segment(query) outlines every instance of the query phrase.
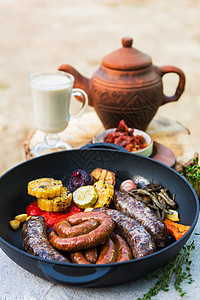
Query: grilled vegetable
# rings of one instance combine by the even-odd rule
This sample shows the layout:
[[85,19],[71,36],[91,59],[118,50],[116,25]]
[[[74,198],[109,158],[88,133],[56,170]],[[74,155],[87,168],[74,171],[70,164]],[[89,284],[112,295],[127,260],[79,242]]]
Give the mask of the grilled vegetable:
[[35,196],[38,198],[52,198],[58,196],[60,196],[61,192],[63,186],[61,180],[55,180],[52,178],[41,178],[29,182],[28,185],[28,194]]
[[103,180],[98,180],[94,185],[94,187],[98,195],[98,199],[94,207],[109,207],[110,204],[113,198],[114,194],[114,186],[108,182]]
[[95,182],[96,181],[103,180],[108,182],[114,186],[115,184],[115,174],[112,172],[105,169],[97,168],[91,173],[91,175]]
[[66,187],[63,187],[61,191],[61,195],[53,198],[38,198],[37,200],[37,204],[40,209],[44,211],[50,212],[54,212],[65,211],[71,204],[72,198],[72,194],[69,192],[68,191]]
[[133,180],[129,179],[124,181],[123,181],[120,186],[119,190],[122,192],[129,192],[133,190],[136,190],[137,189],[137,185],[136,184]]
[[[136,189],[131,191],[128,191],[128,194],[134,197],[134,198],[143,202],[148,206],[157,214],[159,218],[164,219],[166,214],[167,214],[168,219],[174,220],[172,221],[179,221],[178,218],[178,214],[175,210],[171,209],[176,207],[175,199],[175,195],[173,194],[170,198],[168,189],[163,188],[161,184],[155,183],[151,179],[150,184],[146,184],[145,188]],[[172,215],[171,219],[169,215]]]
[[76,169],[78,170],[74,170],[68,178],[67,181],[66,185],[68,189],[70,192],[74,192],[77,189],[82,186],[92,185],[93,184],[93,180],[90,174],[86,172],[87,171],[80,169]]
[[186,226],[178,223],[176,223],[170,220],[165,218],[164,221],[165,225],[166,225],[169,232],[171,234],[175,237],[176,240],[179,240],[190,228],[190,226]]
[[94,187],[92,186],[85,186],[78,188],[73,194],[73,200],[75,204],[81,208],[88,208],[92,206],[97,201],[98,197],[97,193]]

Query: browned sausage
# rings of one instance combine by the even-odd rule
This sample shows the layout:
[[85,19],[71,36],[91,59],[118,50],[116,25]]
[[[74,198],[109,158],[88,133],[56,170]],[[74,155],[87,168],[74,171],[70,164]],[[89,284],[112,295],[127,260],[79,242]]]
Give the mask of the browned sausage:
[[80,264],[91,264],[85,257],[83,253],[79,251],[80,252],[75,252],[70,254],[70,257],[73,263]]
[[99,223],[97,220],[92,219],[87,221],[86,221],[79,224],[75,226],[71,226],[71,225],[67,220],[63,220],[61,221],[56,224],[55,229],[59,236],[64,237],[73,237],[81,235],[88,233],[98,227]]
[[31,216],[23,225],[22,231],[23,245],[24,247],[27,252],[34,255],[44,259],[47,259],[56,261],[64,263],[69,262],[69,260],[54,249],[49,242],[47,237],[46,230],[46,225],[45,220],[43,217],[39,216]]
[[162,220],[158,218],[158,216],[144,203],[126,194],[116,191],[115,194],[112,204],[114,208],[120,211],[124,214],[130,217],[135,219],[138,222],[150,233],[154,240],[155,244],[159,247],[164,248],[165,244],[168,234],[166,226]]
[[98,252],[97,247],[93,247],[95,248],[88,249],[83,252],[87,260],[88,261],[93,264],[95,264],[98,258]]
[[74,252],[91,248],[103,243],[109,238],[114,228],[114,222],[111,217],[104,213],[91,211],[92,212],[83,212],[72,215],[67,218],[67,221],[73,226],[79,224],[88,220],[94,219],[98,221],[100,225],[97,228],[86,234],[70,238],[59,237],[56,232],[52,230],[49,235],[49,240],[52,245],[57,249],[65,251],[74,251]]
[[117,253],[117,251],[114,243],[110,237],[106,242],[102,245],[101,252],[97,261],[96,264],[103,264],[114,263],[116,259]]
[[116,229],[120,234],[121,235],[125,238],[129,245],[135,258],[140,258],[146,256],[155,252],[156,250],[156,246],[149,232],[140,224],[133,219],[116,210],[99,207],[100,208],[95,208],[95,211],[103,212],[111,216],[115,223]]
[[115,244],[117,249],[117,258],[116,262],[120,262],[127,261],[131,260],[133,257],[132,258],[132,253],[130,248],[127,243],[120,235],[116,234],[112,234],[112,237],[111,237]]

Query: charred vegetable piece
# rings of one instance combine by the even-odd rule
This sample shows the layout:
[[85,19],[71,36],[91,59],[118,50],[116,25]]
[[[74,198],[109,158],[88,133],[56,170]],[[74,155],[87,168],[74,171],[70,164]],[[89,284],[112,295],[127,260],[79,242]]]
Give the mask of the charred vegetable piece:
[[50,212],[54,212],[65,211],[71,204],[72,198],[72,194],[68,191],[66,187],[63,187],[61,191],[61,195],[53,198],[38,198],[37,200],[37,204],[40,209],[44,211]]
[[79,188],[73,193],[73,200],[75,204],[81,208],[88,208],[95,204],[98,198],[97,192],[93,186],[83,186]]
[[[175,210],[170,209],[176,207],[175,198],[175,194],[173,194],[171,198],[169,195],[169,191],[161,185],[157,183],[154,183],[152,179],[149,184],[147,184],[145,188],[136,189],[131,191],[128,191],[128,194],[134,197],[134,198],[143,202],[148,206],[157,214],[159,218],[164,219],[166,214],[169,216],[169,215],[173,215],[172,218],[175,218]],[[179,221],[174,219],[173,221]]]
[[94,187],[98,195],[98,199],[94,207],[109,207],[110,204],[113,198],[114,194],[114,186],[108,182],[103,180],[98,180],[94,185]]
[[90,174],[85,171],[81,169],[76,169],[78,170],[73,171],[71,175],[69,177],[67,181],[67,187],[70,192],[73,192],[78,188],[82,186],[91,185],[93,184],[92,176],[91,178]]
[[91,175],[95,182],[96,181],[103,180],[108,182],[112,184],[114,187],[115,183],[115,174],[112,172],[105,169],[97,168],[91,173]]
[[61,180],[55,180],[52,178],[41,178],[29,182],[28,185],[28,194],[29,194],[38,198],[52,198],[56,196],[60,196],[63,185]]
[[175,237],[176,240],[178,240],[183,236],[185,235],[188,230],[189,230],[191,226],[187,226],[180,224],[174,222],[166,218],[164,220],[165,225],[166,225],[169,232],[171,234]]

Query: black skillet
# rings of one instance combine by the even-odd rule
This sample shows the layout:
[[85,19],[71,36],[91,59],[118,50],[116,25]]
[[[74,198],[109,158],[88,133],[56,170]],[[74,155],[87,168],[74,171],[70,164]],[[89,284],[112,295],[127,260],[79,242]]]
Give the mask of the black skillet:
[[[69,285],[85,287],[96,287],[114,285],[130,281],[144,276],[155,270],[166,263],[177,254],[187,241],[191,234],[195,226],[198,219],[199,209],[199,203],[197,195],[185,179],[172,169],[152,159],[137,155],[113,150],[105,150],[88,149],[84,150],[73,150],[60,152],[39,157],[23,163],[15,167],[3,175],[0,179],[0,246],[5,253],[14,261],[23,268],[38,276],[51,281]],[[176,194],[176,201],[178,205],[182,224],[191,225],[190,229],[180,240],[175,242],[166,248],[144,258],[132,260],[128,262],[119,263],[104,265],[89,265],[63,264],[38,258],[25,252],[22,246],[21,230],[15,231],[10,228],[9,221],[17,215],[25,212],[25,207],[34,199],[27,194],[27,183],[31,180],[42,177],[52,177],[56,179],[60,179],[65,183],[68,176],[72,171],[78,168],[84,169],[90,172],[97,167],[100,167],[115,172],[117,181],[116,188],[118,188],[121,181],[131,178],[142,184],[152,179],[170,190],[170,192]]]

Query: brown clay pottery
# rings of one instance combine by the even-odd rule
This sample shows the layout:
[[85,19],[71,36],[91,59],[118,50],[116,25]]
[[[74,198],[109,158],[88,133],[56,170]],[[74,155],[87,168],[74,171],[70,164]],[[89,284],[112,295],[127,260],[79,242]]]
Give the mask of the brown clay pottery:
[[[182,70],[173,66],[153,66],[151,57],[132,47],[133,39],[125,36],[122,40],[122,47],[104,57],[100,67],[94,74],[91,79],[84,77],[70,65],[64,64],[59,67],[59,71],[64,71],[72,74],[75,78],[75,82],[74,86],[82,89],[87,92],[89,99],[89,105],[93,106],[103,124],[106,129],[117,127],[121,119],[124,119],[128,127],[137,128],[145,131],[148,125],[153,118],[160,106],[173,101],[177,101],[183,93],[185,85],[185,76]],[[179,82],[175,94],[170,97],[166,96],[163,92],[163,86],[162,77],[167,73],[176,73],[179,77]]]

